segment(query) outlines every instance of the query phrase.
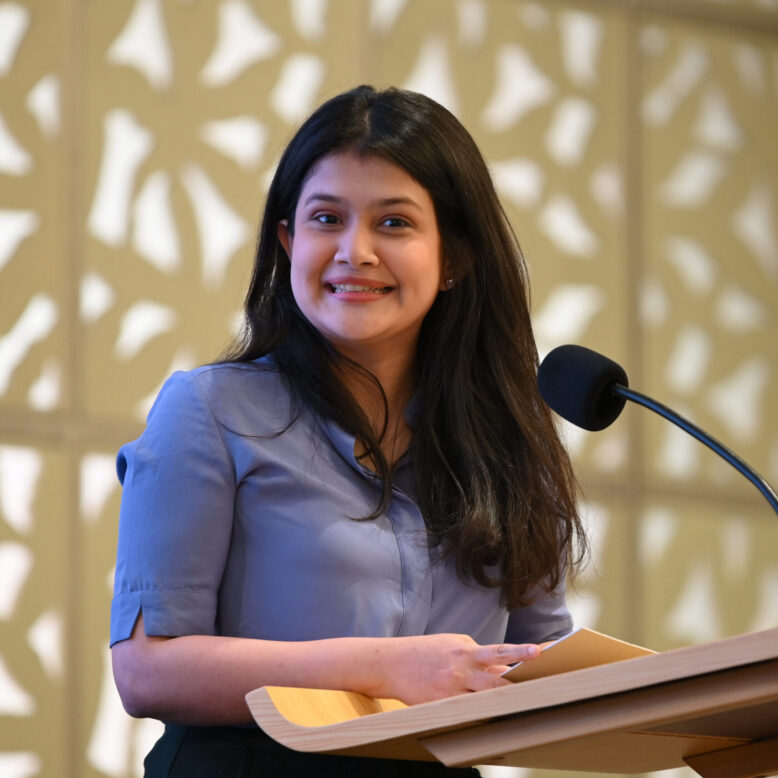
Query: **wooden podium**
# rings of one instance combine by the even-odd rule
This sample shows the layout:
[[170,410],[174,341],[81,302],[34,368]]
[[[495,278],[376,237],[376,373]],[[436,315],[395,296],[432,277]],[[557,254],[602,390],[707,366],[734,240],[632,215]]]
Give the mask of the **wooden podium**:
[[688,765],[705,778],[751,778],[778,773],[778,632],[777,628],[711,643],[560,674],[490,690],[412,706],[393,700],[374,700],[353,692],[273,687],[261,687],[245,697],[257,724],[277,741],[295,750],[401,759],[436,760],[451,766],[487,764],[598,772],[637,773]]

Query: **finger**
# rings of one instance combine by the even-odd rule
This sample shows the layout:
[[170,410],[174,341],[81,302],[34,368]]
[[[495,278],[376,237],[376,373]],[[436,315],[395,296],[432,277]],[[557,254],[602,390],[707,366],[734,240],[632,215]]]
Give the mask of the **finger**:
[[479,647],[474,653],[474,657],[477,662],[485,666],[498,665],[508,665],[513,663],[527,660],[536,657],[540,652],[539,646],[532,644],[494,644]]
[[489,667],[484,671],[493,675],[499,676],[511,669],[512,665],[493,665]]
[[467,686],[469,691],[481,691],[500,687],[513,685],[510,681],[493,674],[488,671],[474,671],[469,678]]

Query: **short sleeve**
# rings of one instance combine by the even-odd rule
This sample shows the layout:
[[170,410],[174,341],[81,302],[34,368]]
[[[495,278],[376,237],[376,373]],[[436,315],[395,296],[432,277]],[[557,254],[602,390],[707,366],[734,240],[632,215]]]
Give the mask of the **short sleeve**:
[[569,633],[573,627],[573,620],[565,601],[565,586],[563,581],[556,589],[549,593],[539,586],[531,595],[531,604],[510,613],[505,640],[512,643],[540,643],[557,639]]
[[141,610],[148,635],[176,636],[188,634],[214,634],[216,621],[217,595],[227,556],[232,528],[235,494],[235,468],[203,390],[209,372],[175,373],[163,387],[149,415],[146,429],[140,438],[122,447],[117,458],[117,473],[123,485],[114,591],[111,613],[111,644],[128,638]]

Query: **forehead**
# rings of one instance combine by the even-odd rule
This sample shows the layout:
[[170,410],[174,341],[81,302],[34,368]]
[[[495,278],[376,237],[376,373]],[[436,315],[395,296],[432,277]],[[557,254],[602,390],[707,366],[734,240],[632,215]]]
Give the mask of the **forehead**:
[[365,197],[374,195],[376,199],[403,196],[411,197],[418,201],[418,205],[432,206],[432,200],[426,189],[401,166],[382,157],[372,154],[359,154],[354,151],[343,151],[326,155],[315,162],[305,179],[300,194],[300,202],[318,192],[342,196],[351,195]]

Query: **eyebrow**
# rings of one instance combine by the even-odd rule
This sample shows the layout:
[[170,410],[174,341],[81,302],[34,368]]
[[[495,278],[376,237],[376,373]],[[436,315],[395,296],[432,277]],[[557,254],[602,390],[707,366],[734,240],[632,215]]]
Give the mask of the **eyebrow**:
[[[384,198],[371,203],[372,206],[377,206],[384,207],[396,205],[409,205],[421,211],[421,207],[416,201],[409,197],[398,196],[400,197],[394,197]],[[347,203],[346,199],[330,193],[322,192],[314,192],[306,198],[304,205],[306,206],[312,202],[318,201],[331,202],[337,204],[343,205]]]

